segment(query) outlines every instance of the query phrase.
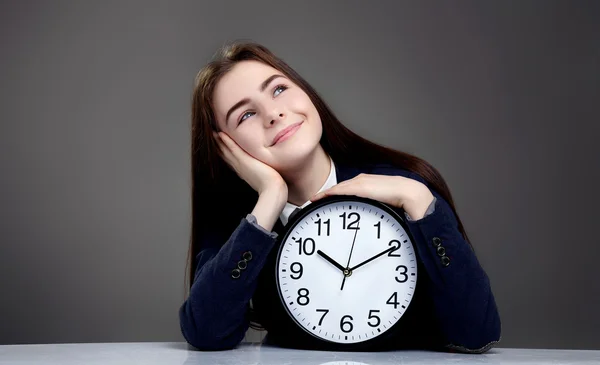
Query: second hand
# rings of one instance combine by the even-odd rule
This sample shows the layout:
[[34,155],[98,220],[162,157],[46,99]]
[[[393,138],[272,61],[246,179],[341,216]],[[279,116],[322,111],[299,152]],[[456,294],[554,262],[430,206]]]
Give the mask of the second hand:
[[[356,238],[357,233],[359,229],[359,226],[360,222],[358,222],[358,225],[355,231],[355,233],[351,249],[347,265],[346,266],[346,270],[350,271],[349,270],[349,265],[351,258]],[[344,276],[340,290],[343,290],[344,284],[347,276],[344,272]]]

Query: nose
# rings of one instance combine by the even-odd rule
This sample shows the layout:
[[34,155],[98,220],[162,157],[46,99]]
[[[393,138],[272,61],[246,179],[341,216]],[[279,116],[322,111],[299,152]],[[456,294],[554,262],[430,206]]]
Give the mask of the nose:
[[[269,115],[266,119],[266,128],[275,124],[276,120],[279,122],[280,121],[284,118],[284,113],[280,112],[278,113],[269,114]],[[271,116],[274,115],[275,115],[275,117]]]

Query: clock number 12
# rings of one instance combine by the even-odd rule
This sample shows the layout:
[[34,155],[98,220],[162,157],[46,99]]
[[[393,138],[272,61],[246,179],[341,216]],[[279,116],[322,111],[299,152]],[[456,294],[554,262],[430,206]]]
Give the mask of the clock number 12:
[[343,218],[343,229],[350,229],[357,230],[361,229],[357,226],[352,226],[357,224],[360,220],[360,214],[355,212],[352,212],[348,214],[348,218],[349,220],[353,216],[357,218],[353,221],[347,226],[346,225],[346,212],[338,216]]

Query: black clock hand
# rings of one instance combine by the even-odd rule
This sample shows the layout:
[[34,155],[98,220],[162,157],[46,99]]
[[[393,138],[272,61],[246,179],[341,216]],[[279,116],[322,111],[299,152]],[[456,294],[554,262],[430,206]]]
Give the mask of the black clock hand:
[[354,271],[354,270],[379,257],[395,249],[395,247],[392,247],[372,257],[349,269],[350,271]]
[[322,250],[317,250],[317,253],[328,261],[343,272],[345,269],[345,268],[334,260],[329,256],[321,251]]
[[[350,253],[347,265],[346,264],[347,268],[349,265],[353,249],[356,238],[357,233],[359,229],[359,221],[356,229]],[[346,277],[347,277],[347,273],[351,272],[349,270],[347,271],[348,272],[344,272],[344,276],[340,290],[343,290],[344,285]]]

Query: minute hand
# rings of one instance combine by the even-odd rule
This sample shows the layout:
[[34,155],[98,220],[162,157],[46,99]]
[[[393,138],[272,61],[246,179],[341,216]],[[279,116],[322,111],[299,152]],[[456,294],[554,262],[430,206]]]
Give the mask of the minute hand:
[[379,257],[395,249],[395,247],[390,247],[392,248],[387,249],[384,251],[360,263],[349,269],[350,271],[354,271],[354,270]]

